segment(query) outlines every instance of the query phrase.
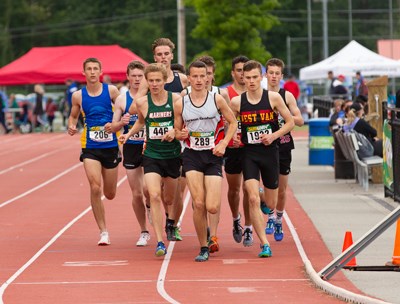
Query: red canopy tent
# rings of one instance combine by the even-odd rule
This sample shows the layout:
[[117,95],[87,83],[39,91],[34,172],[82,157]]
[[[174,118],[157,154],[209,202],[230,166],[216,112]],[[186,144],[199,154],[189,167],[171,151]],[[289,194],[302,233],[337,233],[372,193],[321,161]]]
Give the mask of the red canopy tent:
[[20,85],[41,83],[42,84],[63,84],[69,78],[79,82],[85,82],[85,78],[82,74],[83,68],[82,64],[85,59],[90,57],[94,57],[100,60],[102,64],[103,75],[108,74],[114,82],[122,81],[126,79],[126,68],[129,62],[133,60],[137,60],[147,64],[147,62],[129,50],[118,45],[98,45],[92,46],[76,45],[70,46],[44,47],[34,47],[24,55],[0,69],[0,85]]

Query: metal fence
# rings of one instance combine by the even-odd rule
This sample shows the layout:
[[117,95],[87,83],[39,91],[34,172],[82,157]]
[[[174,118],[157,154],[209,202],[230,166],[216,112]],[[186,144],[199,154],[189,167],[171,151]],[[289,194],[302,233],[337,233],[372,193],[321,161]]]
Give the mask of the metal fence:
[[398,157],[400,154],[400,108],[387,108],[385,104],[383,104],[384,111],[383,112],[386,117],[389,109],[390,115],[389,124],[391,125],[392,135],[391,143],[392,149],[392,159],[393,181],[393,186],[391,190],[385,186],[385,196],[393,197],[394,201],[400,202],[400,157]]

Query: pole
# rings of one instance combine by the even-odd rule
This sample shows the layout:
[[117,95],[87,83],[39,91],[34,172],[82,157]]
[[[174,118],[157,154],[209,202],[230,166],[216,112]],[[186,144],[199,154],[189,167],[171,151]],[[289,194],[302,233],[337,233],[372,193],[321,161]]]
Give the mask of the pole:
[[[389,27],[390,45],[390,56],[393,60],[394,53],[393,52],[393,13],[392,15],[393,7],[392,0],[388,0],[389,4]],[[391,78],[391,91],[393,91],[389,94],[395,94],[396,90],[395,89],[395,78],[393,75]]]
[[287,51],[287,65],[288,75],[292,74],[291,73],[291,37],[289,36],[286,37]]
[[183,0],[177,0],[177,22],[178,28],[177,26],[178,46],[178,63],[179,63],[185,66],[186,64],[186,39],[185,18],[185,10]]
[[324,59],[327,58],[329,54],[328,49],[328,24],[327,5],[327,1],[329,0],[322,0],[323,19],[323,45],[324,55]]
[[348,19],[349,25],[348,23],[349,31],[349,42],[353,40],[352,34],[353,30],[352,25],[352,0],[348,0],[348,17],[349,15]]
[[308,48],[309,52],[308,55],[309,65],[313,64],[312,63],[312,41],[312,21],[311,4],[311,0],[307,0],[307,7],[308,25]]

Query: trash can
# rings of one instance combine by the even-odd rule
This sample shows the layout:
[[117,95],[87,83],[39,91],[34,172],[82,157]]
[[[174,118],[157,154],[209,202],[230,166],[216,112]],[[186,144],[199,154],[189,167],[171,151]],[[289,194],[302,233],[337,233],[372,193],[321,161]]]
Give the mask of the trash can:
[[309,120],[309,165],[334,165],[334,140],[332,135],[329,129],[329,118],[316,118]]

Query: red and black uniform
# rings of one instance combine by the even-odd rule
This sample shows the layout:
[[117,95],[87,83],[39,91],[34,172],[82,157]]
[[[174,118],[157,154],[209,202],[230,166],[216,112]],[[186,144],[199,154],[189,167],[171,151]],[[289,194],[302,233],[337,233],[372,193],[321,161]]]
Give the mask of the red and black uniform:
[[244,145],[244,153],[242,163],[244,180],[254,179],[259,180],[260,172],[265,188],[274,189],[278,188],[279,176],[279,158],[278,139],[269,145],[264,145],[261,140],[261,135],[266,134],[270,134],[279,130],[278,119],[278,115],[274,111],[270,104],[268,91],[264,89],[260,101],[255,104],[253,104],[248,101],[246,92],[241,95],[240,114],[240,118],[242,126],[242,141]]

